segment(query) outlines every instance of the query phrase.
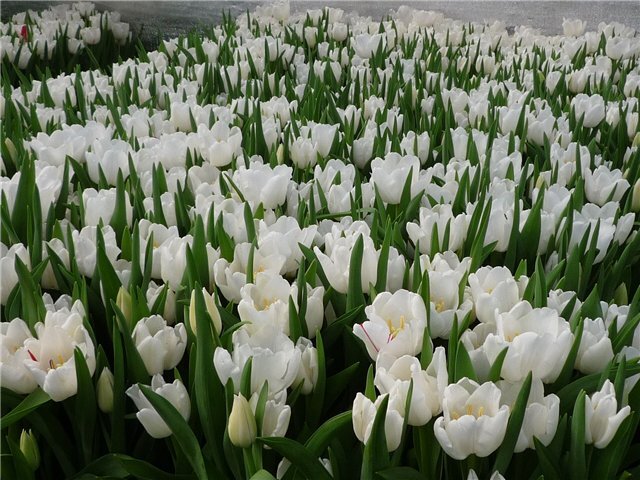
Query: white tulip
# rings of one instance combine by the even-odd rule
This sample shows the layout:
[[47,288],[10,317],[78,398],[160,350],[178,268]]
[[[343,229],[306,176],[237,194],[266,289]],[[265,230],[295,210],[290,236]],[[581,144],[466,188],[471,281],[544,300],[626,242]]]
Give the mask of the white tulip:
[[371,358],[375,360],[382,354],[387,354],[397,358],[403,355],[415,355],[421,351],[427,316],[424,302],[420,296],[409,291],[401,289],[392,294],[388,292],[383,292],[377,295],[372,304],[364,308],[368,320],[361,324],[354,325],[353,330],[354,334],[362,340]]
[[[147,432],[152,437],[158,439],[170,436],[172,432],[170,428],[144,395],[138,385],[133,385],[127,389],[126,393],[134,402],[138,410],[136,416]],[[185,420],[189,419],[191,411],[191,405],[188,393],[185,387],[181,381],[177,379],[172,383],[167,383],[159,373],[152,377],[151,388],[153,392],[163,397],[171,403]]]
[[[360,441],[365,444],[368,442],[373,426],[376,414],[386,394],[378,397],[375,402],[372,401],[361,393],[357,393],[356,397],[353,404],[352,415],[352,421],[355,434]],[[403,417],[398,411],[394,409],[388,403],[384,426],[387,448],[389,452],[396,450],[400,444],[402,433]]]
[[568,36],[577,37],[583,34],[586,26],[586,22],[578,19],[572,19],[574,20],[563,18],[562,26],[564,35]]
[[[261,437],[284,437],[288,429],[291,413],[291,407],[285,403],[271,399],[267,399],[264,409],[262,425],[258,425]],[[258,391],[250,397],[249,404],[254,415],[258,405],[259,393]]]
[[26,323],[18,317],[8,322],[4,322],[0,323],[0,386],[7,388],[19,394],[27,394],[32,392],[38,385],[31,373],[25,364],[25,360],[30,358],[28,351],[24,346],[25,339],[33,338]]
[[475,307],[475,312],[479,321],[486,323],[495,323],[495,312],[501,313],[509,311],[515,305],[520,301],[520,294],[518,284],[509,270],[505,267],[482,267],[474,273],[470,274],[468,280]]
[[72,396],[77,393],[77,383],[74,350],[79,348],[86,361],[89,372],[92,376],[95,369],[95,352],[93,342],[88,332],[83,325],[83,319],[80,313],[64,308],[55,312],[48,311],[43,322],[36,324],[36,338],[27,338],[23,344],[29,356],[24,362],[38,384],[55,401],[61,401]]
[[30,266],[29,252],[22,243],[15,244],[8,248],[4,243],[0,243],[0,270],[2,277],[0,284],[0,303],[5,306],[9,297],[19,280],[15,266],[16,258],[20,258],[29,270]]
[[611,381],[607,379],[600,390],[585,398],[585,440],[587,444],[593,444],[596,448],[603,449],[610,443],[624,419],[631,413],[628,405],[618,410],[618,402],[616,398],[614,386]]
[[[559,420],[560,399],[554,394],[544,396],[544,385],[540,379],[533,379],[529,396],[527,402],[522,426],[518,436],[515,448],[516,453],[535,448],[534,437],[547,447],[555,436]],[[502,392],[501,404],[513,408],[522,387],[523,382],[508,382],[503,380],[496,383]]]
[[584,94],[578,94],[572,99],[571,104],[572,108],[575,109],[575,115],[578,120],[583,117],[583,126],[586,128],[592,128],[597,126],[605,117],[605,105],[604,100],[600,95],[596,94],[591,96]]
[[177,366],[185,352],[187,340],[187,333],[184,324],[178,324],[174,327],[167,326],[166,322],[159,314],[148,317],[142,318],[136,325],[132,333],[133,340],[149,374],[153,375],[160,374],[165,370],[170,370]]
[[459,381],[446,387],[443,398],[443,416],[436,419],[434,426],[435,436],[445,453],[457,460],[463,460],[472,454],[482,457],[486,457],[495,451],[503,441],[510,413],[509,407],[505,405],[500,406],[501,391],[495,384],[488,382],[481,385],[464,377]]
[[225,385],[230,379],[234,386],[235,392],[239,391],[242,372],[248,359],[253,357],[252,364],[251,385],[252,393],[259,392],[264,382],[268,382],[270,398],[286,395],[286,389],[292,385],[298,376],[301,359],[301,352],[276,324],[265,323],[260,325],[254,324],[245,325],[232,333],[233,349],[231,353],[220,347],[216,348],[214,355],[214,365],[221,381]]
[[585,192],[587,200],[601,206],[605,205],[608,201],[619,202],[623,195],[630,187],[629,182],[622,176],[622,172],[618,169],[612,170],[603,165],[599,165],[593,172],[589,169],[585,170],[583,174],[585,182]]
[[484,348],[490,363],[494,362],[499,353],[508,345],[508,349],[504,362],[501,374],[504,379],[514,382],[523,380],[531,370],[535,378],[539,378],[546,383],[551,383],[556,380],[565,362],[574,339],[568,322],[560,317],[555,310],[548,308],[533,308],[528,302],[522,301],[515,305],[509,312],[501,313],[496,316],[497,334],[489,334],[484,343]]
[[584,318],[584,327],[575,365],[578,370],[585,374],[592,374],[600,372],[605,368],[609,361],[613,359],[614,354],[610,338],[608,336],[608,332],[601,317],[596,319]]
[[413,380],[413,387],[407,420],[409,425],[416,426],[425,425],[433,417],[441,412],[441,398],[448,381],[445,351],[443,347],[437,347],[434,352],[432,360],[426,370],[422,369],[418,358],[408,355],[396,359],[388,355],[381,355],[376,364],[376,372],[374,384],[382,394],[389,393],[397,411],[404,412],[410,384]]

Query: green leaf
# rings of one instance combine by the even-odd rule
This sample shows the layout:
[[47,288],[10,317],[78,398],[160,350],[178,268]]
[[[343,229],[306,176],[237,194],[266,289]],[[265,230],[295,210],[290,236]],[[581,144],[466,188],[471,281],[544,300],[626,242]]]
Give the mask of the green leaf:
[[373,480],[376,472],[385,468],[389,465],[389,460],[385,432],[385,422],[389,395],[385,395],[377,409],[370,436],[365,446],[361,471],[361,479],[366,480]]
[[250,480],[276,480],[276,477],[275,477],[265,470],[263,469],[262,469],[258,471],[252,476],[251,476]]
[[294,440],[283,437],[261,437],[256,440],[269,447],[290,461],[293,467],[297,468],[301,472],[305,478],[323,480],[332,480],[331,476],[315,455],[302,445]]
[[48,402],[50,399],[49,395],[39,388],[37,388],[20,402],[16,407],[0,419],[0,430],[3,430],[30,413],[42,405]]
[[401,467],[394,467],[383,470],[376,473],[376,477],[380,478],[384,480],[424,480],[427,478],[416,470],[409,467],[403,466]]
[[365,304],[364,295],[362,291],[361,273],[364,243],[363,236],[360,234],[355,243],[351,254],[349,268],[349,279],[347,293],[347,312],[357,307]]
[[498,450],[493,470],[504,474],[509,466],[513,455],[524,418],[531,388],[532,378],[532,374],[530,371],[522,386],[515,403],[510,413],[509,419],[504,439]]
[[332,439],[340,432],[344,429],[351,426],[352,418],[352,411],[346,411],[335,416],[329,419],[318,428],[314,432],[305,444],[305,447],[313,454],[319,457],[329,445]]
[[224,431],[226,420],[224,412],[217,408],[216,400],[223,397],[223,389],[216,370],[211,366],[214,353],[214,338],[211,321],[205,305],[202,289],[197,284],[195,290],[196,312],[196,361],[194,385],[195,391],[195,402],[198,410],[198,414],[205,437],[211,448],[216,465],[221,469],[226,464],[217,432]]
[[148,480],[186,480],[193,477],[186,475],[178,475],[166,472],[145,461],[121,454],[116,454],[110,453],[95,460],[80,471],[77,475],[72,478],[76,479],[97,477],[128,478],[132,476],[139,479]]
[[586,394],[583,390],[578,396],[573,411],[571,422],[571,439],[570,448],[571,478],[577,480],[583,480],[586,476],[587,471],[585,447],[585,406]]
[[202,455],[200,446],[192,430],[182,416],[170,402],[160,395],[152,391],[150,387],[146,385],[139,384],[139,387],[144,395],[149,401],[153,407],[170,428],[180,448],[187,459],[198,479],[205,480],[209,478],[207,473]]
[[490,369],[488,379],[489,381],[496,382],[501,379],[501,372],[504,362],[506,355],[508,352],[508,347],[504,347],[497,356]]
[[74,400],[76,408],[75,415],[75,422],[78,438],[78,443],[83,455],[83,460],[85,464],[90,462],[92,457],[93,444],[95,440],[95,428],[97,415],[96,406],[97,405],[95,391],[91,376],[84,354],[77,346],[74,352],[74,357],[76,370],[77,388],[77,393]]

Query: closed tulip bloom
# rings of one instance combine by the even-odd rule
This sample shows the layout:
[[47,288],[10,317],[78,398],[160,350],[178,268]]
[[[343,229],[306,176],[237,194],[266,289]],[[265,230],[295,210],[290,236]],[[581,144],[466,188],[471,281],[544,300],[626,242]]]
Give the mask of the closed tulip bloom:
[[579,119],[583,117],[583,126],[586,128],[592,128],[598,125],[605,117],[605,105],[604,100],[600,95],[596,94],[591,96],[584,94],[579,94],[571,100],[571,105],[575,110],[576,119]]
[[[366,444],[369,440],[377,412],[386,394],[379,396],[374,402],[359,392],[354,400],[352,412],[352,420],[354,431],[356,436],[362,443]],[[387,409],[384,426],[387,448],[389,452],[396,450],[400,445],[402,434],[403,417],[399,412],[391,407],[389,402]]]
[[387,355],[379,357],[376,367],[376,372],[374,383],[381,393],[389,393],[396,404],[399,411],[404,411],[410,385],[413,381],[413,388],[408,415],[408,424],[414,426],[423,426],[434,416],[441,412],[441,398],[448,381],[445,352],[443,347],[439,347],[434,351],[432,360],[427,369],[423,370],[418,359],[409,355],[405,355],[395,360]]
[[161,374],[165,370],[173,369],[181,360],[186,348],[187,334],[184,324],[178,324],[174,327],[167,326],[166,321],[159,315],[155,315],[141,319],[137,324],[131,334],[149,375]]
[[[221,317],[217,306],[214,299],[214,294],[209,294],[204,287],[202,289],[202,293],[206,310],[209,315],[213,326],[217,334],[220,334],[222,327]],[[195,334],[197,331],[196,307],[195,294],[195,289],[191,294],[189,309],[189,323],[192,330]]]
[[497,334],[489,334],[484,343],[484,348],[491,364],[505,346],[509,347],[506,355],[501,373],[504,379],[514,382],[523,380],[531,370],[534,377],[539,378],[546,383],[550,383],[556,380],[565,362],[574,339],[568,322],[560,317],[556,311],[550,308],[534,308],[525,300],[515,305],[510,311],[497,315],[496,320]]
[[[138,410],[136,416],[147,432],[152,437],[158,439],[170,436],[172,432],[170,428],[144,395],[137,384],[129,388],[126,393],[134,402]],[[172,383],[166,383],[160,374],[152,376],[151,388],[153,392],[163,397],[171,403],[185,420],[189,419],[191,411],[191,405],[188,393],[183,383],[177,379]]]
[[113,393],[114,377],[112,373],[108,368],[104,368],[98,380],[96,390],[98,405],[100,409],[103,413],[110,413],[113,408]]
[[[534,436],[546,447],[552,441],[556,433],[559,419],[559,413],[560,399],[554,394],[544,396],[544,385],[540,379],[533,379],[522,425],[515,448],[516,453],[529,449],[535,449]],[[522,387],[523,381],[517,382],[500,381],[496,383],[502,392],[501,404],[512,408]]]
[[563,18],[562,26],[564,35],[569,36],[577,37],[583,34],[586,26],[586,22],[579,19],[569,19]]
[[612,440],[621,424],[630,413],[630,408],[628,405],[619,410],[613,383],[607,379],[601,389],[585,399],[585,440],[587,444],[592,444],[597,448],[601,449],[606,447]]
[[614,356],[611,340],[608,336],[608,332],[605,326],[604,321],[600,318],[595,319],[585,318],[582,336],[576,360],[576,369],[585,374],[594,374],[602,371],[608,363]]
[[472,454],[481,457],[486,457],[495,451],[503,441],[510,413],[509,407],[505,405],[500,406],[501,391],[493,382],[487,382],[481,385],[467,378],[463,378],[455,384],[451,384],[445,389],[443,399],[443,416],[436,419],[434,426],[435,437],[447,455],[457,460],[463,460]]
[[508,311],[520,300],[520,295],[518,284],[507,267],[482,267],[475,272],[469,275],[468,281],[471,288],[471,292],[475,306],[475,312],[479,321],[486,323],[495,323],[495,314],[496,310],[500,313]]
[[583,174],[585,181],[585,193],[588,200],[600,206],[604,205],[610,201],[619,202],[623,195],[630,187],[630,183],[623,177],[622,173],[619,169],[611,170],[603,165],[599,165],[593,172],[589,169],[585,170]]
[[38,384],[27,367],[25,365],[24,361],[30,358],[27,349],[23,346],[26,339],[33,338],[26,323],[22,319],[16,318],[8,322],[4,322],[0,323],[0,386],[11,390],[19,394],[27,394],[35,390]]
[[231,443],[236,447],[247,448],[251,446],[255,440],[257,435],[257,428],[254,414],[249,403],[241,393],[234,396],[232,408],[228,421],[228,432]]
[[[260,436],[265,437],[284,437],[288,429],[291,413],[291,407],[283,401],[277,401],[272,399],[268,399],[265,403],[264,414],[262,423],[259,427]],[[249,401],[252,412],[255,414],[257,407],[260,393],[256,392],[251,397]]]

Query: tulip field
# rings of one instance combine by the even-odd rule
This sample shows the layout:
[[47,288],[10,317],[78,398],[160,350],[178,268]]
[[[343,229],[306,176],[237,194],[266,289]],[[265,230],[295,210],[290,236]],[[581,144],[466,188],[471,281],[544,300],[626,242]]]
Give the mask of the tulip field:
[[143,46],[118,12],[102,12],[91,3],[58,4],[43,11],[24,11],[0,25],[0,296],[1,476],[8,479],[94,478],[284,480],[554,479],[563,480],[640,479],[640,33],[619,23],[592,25],[565,18],[560,35],[546,35],[525,25],[507,29],[501,22],[466,23],[395,4],[387,17],[373,19],[333,8],[293,11],[286,2],[266,3],[178,37]]

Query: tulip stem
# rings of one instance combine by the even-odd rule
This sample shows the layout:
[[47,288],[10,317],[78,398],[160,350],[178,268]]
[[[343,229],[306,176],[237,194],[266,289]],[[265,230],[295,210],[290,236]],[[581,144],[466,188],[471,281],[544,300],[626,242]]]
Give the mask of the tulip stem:
[[243,454],[244,462],[246,473],[246,478],[249,479],[257,472],[259,468],[255,461],[253,449],[253,445],[247,448],[243,448]]

